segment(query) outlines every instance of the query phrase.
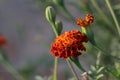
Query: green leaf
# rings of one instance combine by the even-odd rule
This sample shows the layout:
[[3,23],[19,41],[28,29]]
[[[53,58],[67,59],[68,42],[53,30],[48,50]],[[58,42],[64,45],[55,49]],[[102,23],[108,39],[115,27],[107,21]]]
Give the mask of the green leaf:
[[81,71],[86,72],[86,71],[82,66],[80,63],[78,58],[70,57],[69,59],[78,67]]
[[61,21],[57,21],[55,22],[57,33],[58,31],[58,35],[60,35],[62,31],[63,27],[62,22]]
[[96,73],[98,74],[106,67],[100,67],[97,71]]
[[101,74],[97,76],[96,79],[97,80],[98,80],[104,76],[105,75]]
[[94,71],[98,70],[96,69],[95,66],[91,65],[91,69]]

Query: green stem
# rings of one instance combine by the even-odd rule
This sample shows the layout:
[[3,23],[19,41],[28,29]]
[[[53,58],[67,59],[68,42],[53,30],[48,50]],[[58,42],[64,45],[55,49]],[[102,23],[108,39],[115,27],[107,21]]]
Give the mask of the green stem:
[[54,63],[54,71],[53,76],[53,80],[57,80],[57,74],[58,62],[58,58],[56,56]]
[[72,62],[73,60],[73,62],[82,72],[86,72],[86,71],[82,66],[80,63],[78,58],[69,57],[71,58],[69,58]]
[[69,59],[65,60],[67,61],[68,65],[72,72],[76,80],[80,80],[79,79],[76,72],[75,71]]
[[120,58],[116,56],[114,56],[110,54],[102,48],[94,41],[92,42],[90,42],[96,49],[100,50],[103,54],[103,55],[111,57],[116,60],[119,61],[120,61]]
[[0,61],[1,61],[3,65],[12,76],[17,80],[25,80],[23,78],[13,67],[3,56],[4,55],[0,54]]
[[114,70],[111,69],[107,67],[106,66],[105,70],[112,75],[118,80],[120,80],[120,77],[116,74],[120,74],[115,71],[114,73]]
[[102,54],[108,56],[112,57],[117,60],[120,60],[120,58],[119,58],[115,56],[113,56],[106,51],[97,44],[94,38],[94,34],[92,30],[90,29],[92,28],[87,27],[89,28],[86,28],[82,27],[82,33],[84,33],[87,37],[92,45],[97,49],[101,51],[101,52],[105,54]]
[[[67,59],[71,60],[79,69],[80,70],[83,72],[87,72],[82,66],[80,63],[78,58],[75,58],[71,57]],[[93,76],[89,74],[88,74],[92,79],[93,77]]]
[[[57,80],[57,73],[58,63],[58,59],[59,58],[55,57],[54,64],[54,71],[53,76],[53,80]],[[54,32],[56,36],[57,37],[58,37],[58,33],[56,29],[56,26],[54,22],[50,22],[51,25]]]
[[119,37],[120,35],[120,27],[116,17],[111,5],[109,0],[105,0],[107,5],[108,5],[108,7],[110,11],[114,21],[117,29],[118,31]]
[[58,33],[56,29],[56,26],[54,22],[50,22],[51,25],[54,32],[56,36],[57,37],[58,37]]
[[95,42],[91,44],[95,47],[95,48],[99,50],[103,53],[105,53],[103,55],[111,57],[118,61],[120,61],[120,58],[116,56],[114,56],[110,54],[102,48]]

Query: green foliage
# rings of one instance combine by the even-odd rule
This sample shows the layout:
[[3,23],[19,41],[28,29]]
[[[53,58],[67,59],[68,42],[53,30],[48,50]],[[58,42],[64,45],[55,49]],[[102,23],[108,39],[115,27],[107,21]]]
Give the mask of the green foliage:
[[[83,72],[87,72],[91,80],[110,80],[108,79],[115,80],[119,80],[120,78],[120,61],[117,59],[120,59],[120,22],[120,0],[33,0],[39,5],[41,9],[45,9],[46,7],[46,18],[52,27],[53,30],[56,36],[60,35],[64,28],[62,22],[66,21],[73,25],[71,26],[76,26],[75,21],[78,15],[81,17],[81,15],[79,15],[79,13],[76,14],[76,12],[83,14],[89,13],[93,15],[95,20],[94,19],[94,23],[90,25],[91,31],[88,27],[87,34],[85,30],[83,30],[87,37],[89,38],[90,42],[94,43],[94,47],[96,45],[96,41],[97,42],[103,46],[101,47],[100,46],[100,50],[102,48],[103,50],[107,51],[109,55],[103,55],[101,51],[101,53],[97,53],[93,48],[88,48],[91,49],[89,53],[87,53],[83,55],[94,56],[93,61],[89,60],[95,64],[88,63],[91,64],[86,66],[91,66],[90,69],[91,70],[86,71],[83,66],[79,63],[79,59],[78,58],[76,59],[70,58],[72,62],[76,64]],[[34,74],[35,70],[39,64],[45,67],[45,69],[49,69],[53,64],[53,60],[48,59],[48,55],[47,58],[44,54],[44,56],[40,57],[40,59],[36,59],[35,62],[32,62],[24,67],[18,71],[25,79],[29,80]],[[6,57],[5,53],[1,51],[0,54],[0,61],[4,64],[6,68],[16,79],[20,80],[23,78],[19,75],[20,76],[16,76],[14,75],[19,74],[11,65]],[[23,42],[26,36],[25,30],[26,32],[24,25],[19,25],[17,29],[18,35],[20,38]],[[48,76],[43,77],[39,76],[35,76],[36,80],[51,80],[51,76],[46,77]],[[53,71],[56,78],[57,79],[56,74],[57,76],[57,65],[55,65],[55,70]],[[75,11],[74,15],[71,14],[73,14],[72,11],[68,10],[71,8],[75,8],[77,11]],[[56,20],[60,18],[62,18],[62,20],[56,21]],[[71,78],[68,80],[75,80],[75,78]],[[87,59],[84,59],[84,63],[86,63],[85,60]],[[97,56],[97,59],[94,58]],[[97,48],[99,48],[99,47],[97,45]],[[78,29],[77,26],[76,29]],[[57,18],[56,16],[57,14]]]
[[62,23],[61,21],[57,21],[55,22],[57,33],[58,31],[58,35],[62,34],[61,33],[63,28]]
[[38,80],[52,80],[52,77],[50,76],[48,77],[44,76],[46,77],[36,76],[35,79]]
[[46,9],[46,13],[45,11],[46,15],[46,19],[50,22],[51,22],[55,23],[56,15],[56,13],[53,7],[52,6],[48,6]]
[[100,65],[100,61],[101,55],[100,57],[101,53],[98,53],[96,63],[95,65],[91,65],[91,69],[92,70],[88,71],[88,74],[92,76],[94,80],[100,80],[103,76],[104,78],[104,74],[102,73],[105,68],[104,66]]

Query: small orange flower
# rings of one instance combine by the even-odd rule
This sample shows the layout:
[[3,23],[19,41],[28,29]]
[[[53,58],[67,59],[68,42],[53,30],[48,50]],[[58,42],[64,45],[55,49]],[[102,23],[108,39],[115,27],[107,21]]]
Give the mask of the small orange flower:
[[87,37],[78,30],[72,30],[68,32],[66,32],[63,34],[62,34],[56,38],[55,42],[51,45],[51,51],[53,55],[59,58],[65,58],[65,59],[71,56],[74,56],[72,57],[76,58],[83,53],[79,52],[82,51],[86,51],[86,49],[83,44],[83,42],[88,42],[88,41]]
[[93,24],[94,18],[92,15],[88,14],[85,16],[85,20],[84,20],[81,18],[79,18],[76,20],[77,24],[78,25],[82,27],[85,27],[91,24],[92,22]]
[[87,14],[85,18],[86,20],[85,21],[89,23],[87,24],[93,23],[94,19],[94,17],[92,15],[88,14]]
[[5,43],[6,45],[6,41],[5,37],[0,35],[0,47],[4,45]]
[[81,19],[83,18],[78,18],[77,21],[77,25],[84,26],[86,25],[85,20]]

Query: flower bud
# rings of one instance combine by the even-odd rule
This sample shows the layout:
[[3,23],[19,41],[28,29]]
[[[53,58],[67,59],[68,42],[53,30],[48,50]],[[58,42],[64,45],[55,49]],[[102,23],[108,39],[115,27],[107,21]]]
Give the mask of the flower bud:
[[53,1],[56,5],[63,6],[64,6],[64,0],[53,0]]
[[48,6],[46,9],[46,13],[45,11],[46,15],[46,19],[50,22],[55,22],[56,14],[56,13],[53,7],[52,6]]
[[63,27],[62,22],[61,21],[57,21],[55,22],[56,28],[56,29],[59,35],[61,34]]

